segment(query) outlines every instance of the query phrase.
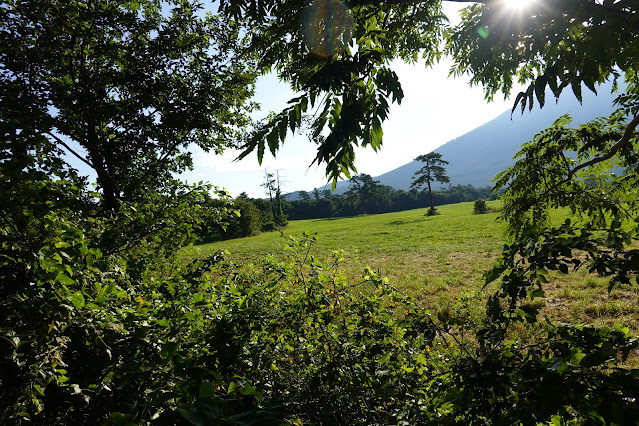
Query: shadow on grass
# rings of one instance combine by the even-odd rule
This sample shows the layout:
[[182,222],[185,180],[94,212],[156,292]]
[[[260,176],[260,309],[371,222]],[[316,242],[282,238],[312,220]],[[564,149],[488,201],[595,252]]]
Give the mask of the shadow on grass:
[[309,221],[313,222],[317,222],[332,221],[348,219],[355,219],[359,217],[360,216],[348,216],[344,217],[334,217],[322,218],[312,219]]
[[387,223],[387,225],[394,226],[398,226],[405,225],[411,223],[417,223],[422,222],[425,220],[421,218],[417,219],[411,220],[398,220]]

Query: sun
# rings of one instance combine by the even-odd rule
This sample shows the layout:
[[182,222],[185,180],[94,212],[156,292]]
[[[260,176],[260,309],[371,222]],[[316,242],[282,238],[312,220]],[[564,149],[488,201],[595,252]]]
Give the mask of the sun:
[[508,9],[514,10],[521,11],[528,8],[529,7],[536,1],[534,0],[503,0],[503,2]]

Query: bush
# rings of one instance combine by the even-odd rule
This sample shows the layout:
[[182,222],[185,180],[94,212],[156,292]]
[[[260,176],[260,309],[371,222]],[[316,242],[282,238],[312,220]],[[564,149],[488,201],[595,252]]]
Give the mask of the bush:
[[225,199],[209,199],[205,204],[205,216],[201,225],[196,228],[197,240],[200,243],[209,243],[215,241],[253,236],[259,234],[263,227],[261,213],[252,201],[242,198],[238,198],[231,204]]
[[225,232],[223,235],[224,239],[239,238],[253,236],[259,234],[262,228],[261,214],[258,208],[251,201],[239,199],[234,202],[233,208],[239,212],[239,217],[236,213],[229,216],[229,223]]
[[[44,257],[49,269],[40,269],[29,278],[39,280],[4,299],[2,311],[12,313],[3,320],[0,353],[3,367],[0,399],[8,405],[0,415],[2,425],[29,419],[34,424],[184,424],[296,424],[322,422],[333,424],[481,424],[498,420],[506,424],[529,424],[601,418],[623,424],[637,417],[633,397],[639,390],[633,371],[599,369],[622,352],[624,356],[636,346],[625,329],[601,330],[547,325],[547,339],[532,346],[501,340],[499,324],[478,325],[468,308],[473,302],[466,297],[437,323],[427,311],[394,289],[387,280],[366,267],[360,282],[349,282],[339,267],[344,254],[336,251],[326,263],[311,255],[314,236],[291,239],[292,257],[279,261],[266,256],[258,265],[239,265],[226,261],[222,252],[161,274],[133,281],[118,264],[90,248],[83,257],[83,240],[71,227],[61,233],[51,254]],[[61,252],[69,253],[85,263],[69,263]]]
[[484,214],[488,213],[488,208],[485,200],[481,199],[477,199],[474,203],[473,215],[474,214]]

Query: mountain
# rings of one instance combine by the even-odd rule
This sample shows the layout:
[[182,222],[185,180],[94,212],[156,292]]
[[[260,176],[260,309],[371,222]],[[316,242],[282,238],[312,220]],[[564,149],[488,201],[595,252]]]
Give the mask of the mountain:
[[[543,109],[538,109],[522,114],[517,109],[511,117],[511,111],[506,111],[491,121],[465,134],[446,143],[435,150],[450,164],[445,167],[453,185],[464,185],[469,184],[478,187],[491,185],[491,180],[500,172],[513,163],[513,158],[524,143],[532,140],[535,135],[552,124],[560,116],[567,113],[571,115],[575,126],[589,121],[597,117],[610,115],[613,111],[612,102],[616,95],[610,93],[611,85],[599,86],[598,96],[589,91],[585,92],[581,106],[574,96],[565,96],[557,103],[546,104]],[[382,183],[398,189],[409,189],[413,174],[421,167],[421,163],[414,161],[375,178]],[[552,99],[552,94],[547,94],[547,99]]]
[[[584,89],[582,105],[569,93],[565,93],[557,103],[552,102],[553,97],[552,93],[545,94],[548,101],[542,110],[536,105],[530,113],[527,108],[523,115],[518,108],[512,115],[509,109],[494,119],[475,129],[446,143],[435,150],[449,163],[446,167],[451,185],[472,185],[478,187],[490,186],[493,178],[500,172],[513,163],[513,159],[523,143],[530,141],[538,133],[551,125],[562,114],[571,114],[574,126],[590,121],[596,117],[607,116],[613,111],[612,102],[617,94],[611,94],[612,84],[608,83],[598,87],[598,95]],[[414,174],[423,164],[413,161],[374,178],[381,183],[397,189],[408,190]],[[350,182],[344,181],[337,184],[336,193],[344,193],[348,188]],[[293,193],[286,199],[295,200],[297,193]],[[321,189],[331,189],[329,185]]]

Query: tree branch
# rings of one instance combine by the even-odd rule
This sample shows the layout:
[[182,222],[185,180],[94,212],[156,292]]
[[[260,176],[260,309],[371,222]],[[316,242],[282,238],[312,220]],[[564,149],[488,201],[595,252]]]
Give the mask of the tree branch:
[[92,168],[95,169],[94,165],[89,161],[83,157],[81,156],[60,138],[54,134],[50,132],[47,132],[46,135],[48,135],[53,138],[60,144],[77,158]]
[[[610,5],[595,1],[582,3],[579,7],[585,7],[590,10],[599,12],[604,11],[619,18],[625,18],[626,22],[625,22],[633,32],[639,32],[639,22],[632,12],[625,11],[616,4]],[[415,5],[421,3],[429,2],[431,0],[387,0],[383,3],[386,5]],[[495,0],[442,0],[443,2],[462,3],[470,3],[488,5],[495,2]],[[561,9],[562,12],[566,12],[572,6],[567,6],[566,9]]]
[[575,167],[569,172],[567,178],[561,183],[565,183],[571,180],[575,173],[580,170],[611,158],[624,146],[627,144],[634,134],[636,128],[639,124],[639,114],[633,118],[633,119],[626,127],[622,136],[611,148],[606,154],[592,159]]

